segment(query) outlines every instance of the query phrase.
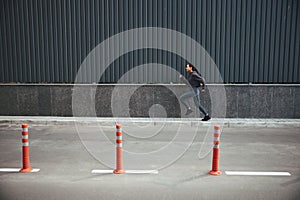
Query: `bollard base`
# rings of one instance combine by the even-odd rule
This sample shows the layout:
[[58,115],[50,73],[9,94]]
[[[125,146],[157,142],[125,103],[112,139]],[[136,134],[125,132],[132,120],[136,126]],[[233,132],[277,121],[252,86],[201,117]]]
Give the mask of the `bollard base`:
[[27,172],[31,172],[33,170],[30,166],[29,168],[23,168],[18,172],[26,173]]
[[125,171],[121,169],[122,170],[118,170],[116,169],[112,172],[115,174],[121,174],[125,173]]
[[219,176],[223,173],[220,171],[212,171],[212,170],[208,172],[210,174],[215,176]]

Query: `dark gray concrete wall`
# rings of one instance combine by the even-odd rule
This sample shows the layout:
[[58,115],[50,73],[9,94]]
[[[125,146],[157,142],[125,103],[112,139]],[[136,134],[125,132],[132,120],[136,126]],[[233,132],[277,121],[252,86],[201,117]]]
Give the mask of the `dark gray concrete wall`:
[[[210,113],[212,112],[211,104],[212,104],[211,93],[218,90],[218,88],[224,88],[226,93],[226,117],[231,118],[300,118],[300,85],[295,84],[291,85],[233,85],[208,85],[207,93],[201,95],[201,102]],[[74,85],[70,84],[47,84],[43,85],[29,84],[2,84],[0,87],[0,115],[25,116],[73,116],[72,97]],[[160,110],[160,107],[164,109],[167,117],[184,117],[185,110],[177,97],[187,91],[187,87],[183,85],[117,85],[125,93],[134,87],[138,87],[130,97],[128,104],[130,117],[149,117],[149,110],[154,108]],[[126,113],[119,112],[117,116],[112,112],[112,94],[116,85],[107,85],[79,85],[83,88],[81,93],[83,104],[79,104],[80,108],[80,116],[94,116],[89,104],[95,100],[95,110],[98,117],[127,117]],[[123,101],[123,96],[121,92],[115,103]],[[199,112],[188,117],[199,117]],[[217,112],[213,112],[214,117],[220,117]],[[96,88],[94,99],[92,94]]]

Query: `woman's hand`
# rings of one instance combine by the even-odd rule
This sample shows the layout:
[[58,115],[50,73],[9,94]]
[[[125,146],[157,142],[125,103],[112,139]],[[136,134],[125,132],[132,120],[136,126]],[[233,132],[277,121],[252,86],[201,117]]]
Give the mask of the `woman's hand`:
[[201,93],[205,93],[205,89],[201,89]]

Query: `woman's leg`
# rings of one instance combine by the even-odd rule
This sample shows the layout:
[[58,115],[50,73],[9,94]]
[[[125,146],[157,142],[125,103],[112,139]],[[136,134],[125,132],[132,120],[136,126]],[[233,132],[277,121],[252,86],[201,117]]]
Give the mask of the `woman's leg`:
[[208,114],[205,108],[201,105],[200,98],[200,92],[198,88],[194,88],[195,96],[196,105],[197,105],[200,111],[201,112],[205,115],[209,115]]
[[191,91],[184,93],[181,97],[180,95],[180,100],[187,109],[191,109],[189,103],[188,104],[188,99],[194,97],[195,95],[196,94],[192,91]]

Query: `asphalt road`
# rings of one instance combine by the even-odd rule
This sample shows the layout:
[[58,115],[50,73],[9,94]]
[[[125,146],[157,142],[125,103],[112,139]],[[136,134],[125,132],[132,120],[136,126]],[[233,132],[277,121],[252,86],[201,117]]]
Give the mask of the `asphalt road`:
[[[125,169],[159,169],[159,174],[91,174],[92,169],[114,169],[115,157],[114,143],[115,137],[115,127],[107,126],[81,126],[77,127],[72,125],[60,126],[37,126],[29,127],[30,153],[31,167],[40,169],[39,173],[0,173],[0,199],[26,199],[30,200],[43,199],[148,199],[300,199],[300,128],[226,128],[222,130],[220,150],[220,170],[224,173],[220,176],[212,176],[207,173],[211,168],[212,153],[211,152],[213,131],[207,127],[200,127],[174,124],[163,126],[146,126],[140,127],[133,125],[123,128],[123,163]],[[0,127],[0,168],[16,168],[21,167],[21,130],[20,125],[2,125]],[[292,176],[227,176],[224,171],[253,171],[276,172],[289,172]]]

